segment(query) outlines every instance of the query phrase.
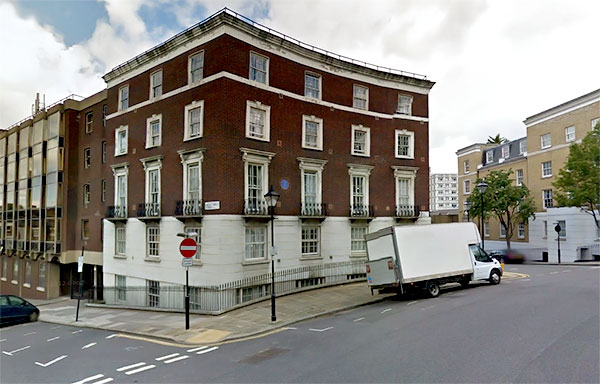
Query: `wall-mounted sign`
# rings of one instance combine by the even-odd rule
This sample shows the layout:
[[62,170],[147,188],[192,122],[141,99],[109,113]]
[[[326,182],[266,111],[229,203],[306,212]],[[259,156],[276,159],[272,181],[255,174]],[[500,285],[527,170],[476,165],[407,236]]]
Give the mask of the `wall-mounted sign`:
[[282,190],[288,190],[290,186],[290,184],[288,180],[286,179],[282,179],[280,183]]
[[209,210],[219,210],[220,208],[220,201],[208,201],[204,203],[204,210],[208,211]]

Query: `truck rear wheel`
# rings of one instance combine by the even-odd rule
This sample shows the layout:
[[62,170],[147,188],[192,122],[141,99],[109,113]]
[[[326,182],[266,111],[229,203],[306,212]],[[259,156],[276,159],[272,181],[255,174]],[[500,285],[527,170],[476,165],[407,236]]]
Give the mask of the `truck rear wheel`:
[[494,269],[490,274],[490,276],[489,281],[491,285],[495,285],[499,284],[501,280],[501,276],[498,270]]
[[440,292],[439,284],[435,281],[428,281],[426,285],[426,290],[429,297],[434,298],[439,296]]

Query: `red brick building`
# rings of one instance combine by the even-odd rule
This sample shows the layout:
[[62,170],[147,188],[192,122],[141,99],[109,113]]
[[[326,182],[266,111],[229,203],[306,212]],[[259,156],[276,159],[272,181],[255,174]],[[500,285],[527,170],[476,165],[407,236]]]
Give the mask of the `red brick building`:
[[[190,271],[190,285],[212,285],[269,272],[271,234],[265,196],[271,185],[282,196],[275,208],[276,270],[365,259],[364,233],[397,223],[429,222],[428,211],[428,94],[434,83],[424,76],[359,62],[304,44],[253,22],[226,9],[108,72],[104,77],[108,88],[78,108],[72,130],[67,130],[69,161],[64,165],[72,177],[67,184],[69,229],[65,231],[68,250],[81,250],[83,231],[87,240],[86,263],[101,251],[103,261],[96,266],[96,283],[115,289],[105,301],[145,306],[161,306],[161,286],[184,283],[177,233],[193,231],[200,246]],[[240,291],[241,301],[266,287],[259,286]],[[141,293],[129,292],[128,287],[146,287]]]

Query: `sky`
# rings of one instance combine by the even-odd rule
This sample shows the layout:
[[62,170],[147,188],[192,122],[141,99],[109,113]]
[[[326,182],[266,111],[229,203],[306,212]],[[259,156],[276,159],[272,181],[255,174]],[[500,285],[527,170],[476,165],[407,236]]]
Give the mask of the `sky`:
[[47,106],[71,94],[89,96],[107,87],[101,77],[113,68],[223,8],[227,7],[253,20],[301,41],[335,53],[382,66],[423,74],[436,83],[429,96],[430,168],[432,173],[457,172],[456,150],[477,142],[484,142],[498,133],[511,140],[526,136],[523,120],[532,115],[600,88],[600,57],[598,25],[600,0],[405,0],[214,0],[0,0],[0,45],[3,49],[0,77],[0,127],[5,128],[29,116],[36,92],[44,94]]

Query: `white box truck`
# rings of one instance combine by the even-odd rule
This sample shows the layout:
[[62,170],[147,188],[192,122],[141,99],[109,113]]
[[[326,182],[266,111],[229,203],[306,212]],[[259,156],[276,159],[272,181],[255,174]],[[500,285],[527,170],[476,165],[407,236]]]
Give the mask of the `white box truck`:
[[367,280],[371,291],[392,289],[402,293],[415,288],[424,289],[430,297],[437,297],[440,292],[440,285],[452,282],[457,282],[464,286],[475,280],[486,280],[493,284],[499,284],[503,271],[502,265],[496,260],[487,255],[479,246],[480,238],[477,228],[474,223],[450,223],[440,224],[393,226],[365,235],[366,240],[368,260],[366,264]]

